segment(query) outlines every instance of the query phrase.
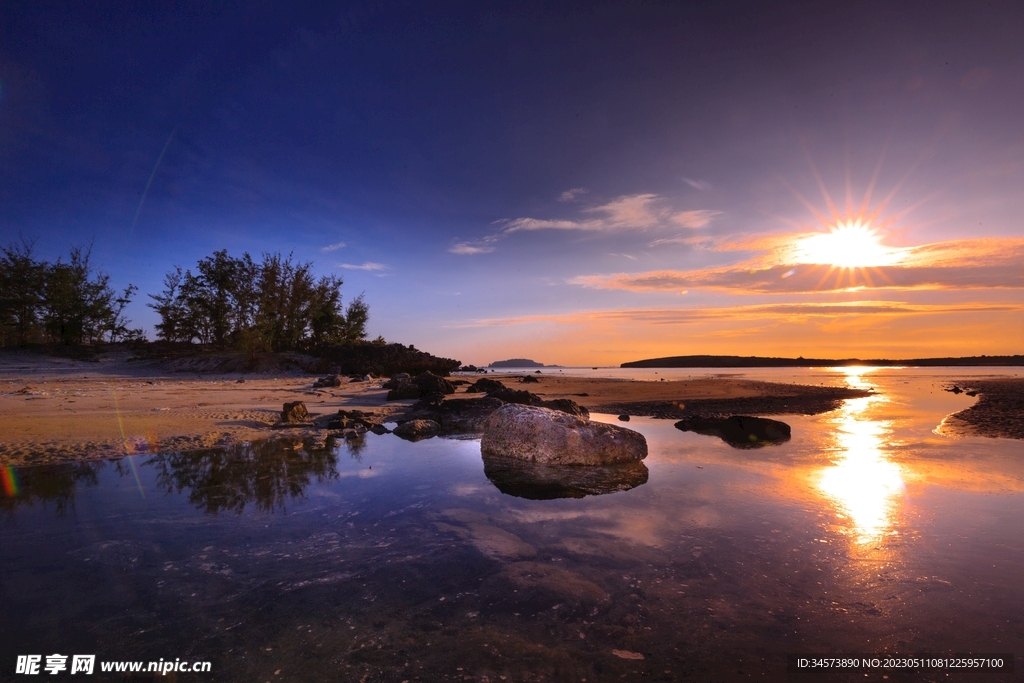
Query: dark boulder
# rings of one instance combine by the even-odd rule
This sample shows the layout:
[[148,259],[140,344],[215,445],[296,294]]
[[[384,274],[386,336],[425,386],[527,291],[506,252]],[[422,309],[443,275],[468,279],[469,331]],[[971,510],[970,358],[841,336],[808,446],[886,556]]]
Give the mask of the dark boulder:
[[570,399],[555,399],[543,401],[539,404],[542,407],[560,411],[586,419],[589,419],[589,411],[586,407],[582,406]]
[[481,378],[467,388],[465,393],[488,393],[495,390],[505,389],[505,387],[500,381],[487,378]]
[[692,431],[699,434],[719,437],[731,446],[738,448],[755,448],[782,443],[789,440],[791,436],[791,429],[789,425],[781,421],[749,416],[732,416],[725,418],[712,418],[696,416],[683,419],[674,425],[682,431]]
[[405,381],[400,381],[390,389],[385,399],[389,401],[420,398],[422,392],[419,386],[407,380]]
[[627,414],[622,414],[618,416],[618,420],[626,422],[630,421],[630,416]]
[[436,436],[440,431],[440,425],[431,420],[426,420],[418,419],[404,422],[398,425],[393,431],[395,435],[405,440],[412,441],[416,441]]
[[337,375],[329,375],[325,377],[317,379],[313,384],[314,389],[315,388],[340,387],[342,383],[341,378]]
[[495,389],[487,392],[487,396],[499,399],[506,403],[510,403],[522,405],[540,406],[544,401],[539,396],[525,390],[515,390],[502,386],[498,389]]
[[481,432],[485,421],[495,411],[505,403],[497,399],[488,397],[481,398],[428,401],[424,400],[414,405],[407,415],[410,419],[425,419],[439,423],[442,434],[461,434]]
[[449,395],[455,393],[455,387],[447,380],[428,371],[418,374],[410,381],[419,387],[422,393],[440,393],[445,395]]
[[540,381],[539,379],[533,376],[528,375],[521,378],[521,383],[539,383]]

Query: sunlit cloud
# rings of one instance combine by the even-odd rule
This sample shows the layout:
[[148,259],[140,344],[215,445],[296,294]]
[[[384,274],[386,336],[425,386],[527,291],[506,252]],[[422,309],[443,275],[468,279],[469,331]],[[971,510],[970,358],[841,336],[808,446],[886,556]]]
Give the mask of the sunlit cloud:
[[379,271],[388,269],[388,266],[380,263],[370,262],[365,262],[362,264],[352,264],[344,263],[339,265],[340,268],[352,270],[375,271]]
[[[619,197],[606,203],[581,209],[581,218],[546,218],[524,217],[495,221],[498,231],[475,241],[460,242],[449,248],[449,252],[461,255],[470,255],[495,251],[494,243],[517,233],[554,230],[612,234],[636,231],[646,231],[676,228],[698,229],[708,226],[722,212],[704,209],[681,211],[673,209],[664,197],[654,194],[646,193]],[[575,188],[562,193],[558,198],[562,201],[574,200],[586,190]]]
[[512,326],[539,323],[577,324],[589,323],[673,325],[711,321],[743,321],[766,320],[776,322],[797,322],[817,318],[859,317],[868,316],[953,315],[969,313],[1005,314],[1024,313],[1024,304],[924,304],[894,301],[856,301],[835,303],[787,303],[698,308],[653,308],[580,311],[562,314],[544,314],[481,319],[461,324],[455,327],[479,327]]
[[682,180],[687,184],[693,188],[702,191],[708,191],[712,189],[711,184],[705,181],[701,180],[694,180],[683,176]]
[[343,248],[347,246],[345,242],[338,242],[333,244],[325,246],[320,249],[321,252],[330,252],[338,250]]
[[[761,242],[736,243],[720,242],[708,246],[718,250],[733,250],[738,247],[767,246],[772,248],[738,264],[713,268],[590,275],[573,278],[569,283],[591,288],[633,291],[667,291],[698,288],[733,291],[739,293],[805,293],[869,289],[922,290],[1024,288],[1024,238],[989,238],[953,241],[903,248],[882,247],[875,253],[870,248],[850,256],[841,249],[833,255],[839,265],[808,262],[831,259],[813,257],[820,245],[809,247],[803,240],[814,239],[813,235],[801,234],[766,239]],[[847,267],[842,265],[847,257],[873,258],[884,264],[874,267]]]
[[606,232],[628,230],[645,230],[674,225],[690,228],[706,227],[721,212],[709,210],[674,211],[666,203],[664,198],[654,194],[638,194],[620,197],[601,205],[586,208],[582,212],[593,217],[576,220],[566,219],[541,219],[525,217],[504,221],[502,233],[509,234],[521,231],[548,230],[569,230]]

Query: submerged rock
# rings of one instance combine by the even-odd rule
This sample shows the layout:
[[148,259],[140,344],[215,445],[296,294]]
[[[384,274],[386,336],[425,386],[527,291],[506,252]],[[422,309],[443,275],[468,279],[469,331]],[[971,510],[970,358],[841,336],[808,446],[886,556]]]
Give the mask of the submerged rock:
[[747,416],[732,416],[725,418],[712,418],[696,416],[683,419],[674,425],[682,431],[692,431],[700,434],[719,437],[735,448],[755,448],[782,443],[789,440],[791,436],[791,427],[783,422],[771,419]]
[[403,439],[411,441],[416,441],[436,436],[440,430],[438,423],[431,420],[426,420],[419,419],[408,421],[398,425],[393,431],[395,435]]
[[648,482],[649,473],[644,463],[637,461],[602,466],[554,465],[525,462],[521,459],[485,454],[483,460],[485,475],[499,491],[507,495],[534,500],[548,500],[562,498],[582,498],[588,495],[600,495],[633,489]]
[[502,456],[542,464],[577,465],[602,465],[643,460],[648,452],[645,438],[637,432],[613,425],[590,421],[564,412],[539,407],[518,405],[505,405],[494,412],[485,423],[480,447],[484,456]]

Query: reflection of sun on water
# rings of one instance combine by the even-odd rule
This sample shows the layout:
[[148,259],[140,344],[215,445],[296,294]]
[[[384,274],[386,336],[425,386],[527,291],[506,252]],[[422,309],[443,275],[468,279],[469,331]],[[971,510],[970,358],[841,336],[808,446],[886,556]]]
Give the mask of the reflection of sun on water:
[[[886,459],[883,449],[891,432],[891,422],[871,419],[869,408],[887,400],[883,395],[876,395],[847,401],[834,422],[836,429],[836,446],[840,458],[822,472],[817,486],[846,516],[858,541],[863,543],[877,539],[891,526],[898,495],[905,489],[900,466]],[[868,388],[872,384],[862,381],[861,375],[870,370],[863,368],[845,368],[848,383],[855,388]]]

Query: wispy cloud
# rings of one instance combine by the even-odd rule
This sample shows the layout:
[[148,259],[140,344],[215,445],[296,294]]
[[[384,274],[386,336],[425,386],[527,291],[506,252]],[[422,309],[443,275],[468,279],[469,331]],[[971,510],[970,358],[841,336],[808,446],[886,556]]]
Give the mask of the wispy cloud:
[[388,269],[388,266],[380,263],[370,262],[365,262],[362,264],[352,264],[344,263],[339,265],[340,268],[352,270],[375,271],[379,271]]
[[695,189],[702,191],[708,191],[712,189],[712,185],[706,181],[700,180],[694,180],[683,176],[682,180],[689,185]]
[[347,246],[345,242],[339,242],[325,246],[320,249],[321,252],[330,252],[338,250],[343,248]]
[[475,245],[465,242],[461,242],[453,245],[447,250],[451,253],[459,255],[471,255],[484,253],[488,253],[494,251],[494,247],[481,244],[482,245]]
[[562,192],[559,196],[559,201],[566,202],[573,201],[579,196],[588,193],[585,188],[579,187],[581,188],[573,188]]
[[[989,238],[943,242],[901,249],[901,261],[895,265],[859,268],[837,268],[827,265],[799,263],[799,250],[790,249],[792,239],[771,238],[762,241],[760,245],[775,244],[776,248],[735,265],[685,271],[671,270],[579,276],[569,283],[592,288],[634,291],[669,291],[698,288],[762,294],[805,293],[836,291],[889,289],[901,290],[1010,289],[1024,288],[1024,238]],[[747,244],[722,242],[715,247],[726,251],[759,243],[751,240]]]

